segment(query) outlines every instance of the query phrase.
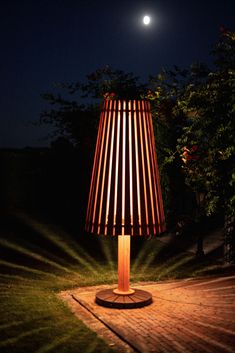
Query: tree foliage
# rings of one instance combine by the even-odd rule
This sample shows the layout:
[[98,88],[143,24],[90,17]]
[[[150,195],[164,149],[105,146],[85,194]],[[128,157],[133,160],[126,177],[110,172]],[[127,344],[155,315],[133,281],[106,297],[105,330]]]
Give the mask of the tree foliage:
[[233,235],[233,239],[229,243],[233,242],[232,258],[234,257],[235,185],[235,62],[235,35],[231,31],[223,29],[220,37],[212,52],[214,60],[214,67],[210,69],[201,64],[193,64],[189,70],[181,70],[176,67],[170,71],[164,71],[159,75],[152,79],[153,89],[149,94],[154,104],[156,118],[161,122],[163,134],[166,139],[161,139],[162,144],[163,164],[175,169],[175,174],[179,176],[181,171],[184,177],[185,184],[200,200],[200,213],[209,216],[222,211],[225,218],[226,232]]
[[183,117],[180,135],[177,139],[174,155],[178,153],[182,161],[182,167],[184,171],[186,184],[190,186],[195,192],[200,191],[205,193],[205,202],[204,209],[206,214],[210,215],[218,210],[220,207],[227,208],[229,204],[234,202],[235,154],[235,44],[233,37],[222,35],[220,39],[212,53],[215,59],[215,68],[207,72],[204,69],[202,74],[199,69],[196,77],[189,81],[184,88],[182,94],[178,97],[174,109],[175,115]]
[[94,145],[94,141],[96,134],[99,116],[100,99],[107,95],[112,95],[121,99],[139,98],[145,89],[145,85],[139,83],[138,78],[131,73],[126,73],[121,70],[116,70],[106,66],[86,76],[85,82],[79,81],[72,83],[56,83],[55,89],[63,92],[62,94],[48,93],[43,94],[42,98],[46,100],[51,108],[41,113],[40,120],[40,124],[51,124],[55,129],[55,136],[64,136],[75,145],[79,147],[85,146],[86,147]]

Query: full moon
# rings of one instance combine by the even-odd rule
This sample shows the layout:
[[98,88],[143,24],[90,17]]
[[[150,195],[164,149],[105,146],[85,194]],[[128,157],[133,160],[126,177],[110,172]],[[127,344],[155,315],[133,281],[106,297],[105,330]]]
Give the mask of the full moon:
[[149,25],[150,23],[150,19],[151,21],[150,16],[147,15],[143,17],[143,21],[144,25]]

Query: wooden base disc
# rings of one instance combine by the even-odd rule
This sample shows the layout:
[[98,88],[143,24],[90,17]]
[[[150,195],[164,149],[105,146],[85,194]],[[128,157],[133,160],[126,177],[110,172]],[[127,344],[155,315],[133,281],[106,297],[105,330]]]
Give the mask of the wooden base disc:
[[113,290],[114,295],[115,294],[122,295],[129,295],[132,294],[130,295],[134,294],[135,290],[131,289],[130,289],[127,291],[121,291],[117,288]]
[[133,294],[117,294],[113,292],[113,289],[105,289],[107,290],[102,290],[97,293],[96,296],[96,300],[95,300],[97,304],[103,306],[113,308],[125,309],[138,308],[146,306],[152,303],[152,297],[151,293],[142,290],[136,289],[135,290]]

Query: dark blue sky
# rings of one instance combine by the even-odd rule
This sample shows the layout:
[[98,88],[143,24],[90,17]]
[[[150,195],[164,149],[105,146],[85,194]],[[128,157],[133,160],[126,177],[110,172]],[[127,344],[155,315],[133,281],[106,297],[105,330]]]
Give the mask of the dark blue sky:
[[[53,82],[63,81],[70,82],[84,79],[87,74],[107,64],[115,68],[133,72],[145,81],[149,74],[157,74],[162,67],[170,67],[175,64],[184,67],[196,61],[209,62],[209,52],[218,38],[220,24],[235,31],[235,2],[231,0],[216,1],[208,0],[191,1],[187,0],[161,0],[157,1],[131,0],[37,0],[9,0],[1,2],[0,21],[0,74],[1,80],[0,91],[0,147],[18,147],[47,145],[48,141],[44,140],[49,128],[39,128],[32,126],[30,122],[38,120],[40,112],[46,107],[45,102],[41,99],[40,94],[52,90]],[[141,17],[147,13],[152,17],[152,25],[146,28],[141,24]]]

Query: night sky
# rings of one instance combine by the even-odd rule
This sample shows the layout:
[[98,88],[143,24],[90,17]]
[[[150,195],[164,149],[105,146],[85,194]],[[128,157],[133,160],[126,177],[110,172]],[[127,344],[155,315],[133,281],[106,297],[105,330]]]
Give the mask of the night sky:
[[[231,0],[216,1],[208,0],[201,1],[175,0],[144,1],[136,0],[37,0],[10,0],[1,2],[0,13],[0,74],[1,80],[0,91],[0,147],[46,146],[50,141],[45,139],[49,128],[41,128],[33,126],[31,122],[39,120],[39,114],[47,106],[39,94],[53,90],[53,82],[71,82],[84,79],[86,75],[106,65],[129,72],[133,72],[143,80],[147,80],[149,74],[156,74],[164,67],[169,68],[175,64],[184,67],[196,61],[210,62],[209,52],[219,36],[219,27],[223,25],[235,31],[235,2]],[[151,26],[145,27],[142,23],[142,17],[148,13],[152,18]]]

